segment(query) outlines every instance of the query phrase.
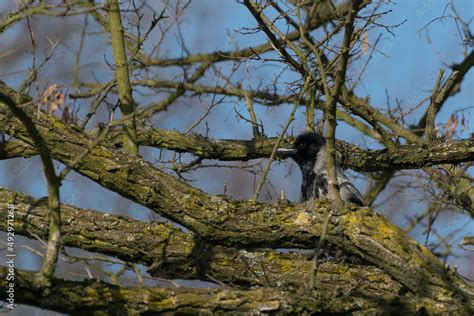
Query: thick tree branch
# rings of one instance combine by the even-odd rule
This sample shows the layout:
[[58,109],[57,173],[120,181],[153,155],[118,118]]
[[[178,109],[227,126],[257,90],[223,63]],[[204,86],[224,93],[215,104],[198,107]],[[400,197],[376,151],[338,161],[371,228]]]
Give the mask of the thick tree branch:
[[[224,315],[228,313],[247,314],[330,314],[345,314],[350,313],[375,314],[396,313],[415,314],[419,312],[433,314],[437,313],[462,314],[467,310],[460,305],[454,305],[444,309],[444,305],[423,305],[421,301],[400,302],[395,295],[377,300],[367,296],[349,300],[346,294],[334,291],[326,293],[316,293],[312,290],[301,293],[294,290],[283,290],[272,288],[261,288],[246,290],[224,289],[212,289],[121,287],[93,280],[80,282],[54,278],[50,295],[46,297],[42,296],[31,287],[33,272],[15,270],[15,297],[18,303],[29,304],[56,311],[78,315],[89,314],[118,314],[125,313],[133,315],[140,314],[170,313],[177,314],[211,314]],[[9,287],[6,278],[7,269],[2,267],[0,271],[0,299],[5,299]]]
[[37,150],[33,147],[21,141],[13,139],[4,142],[0,140],[0,160],[12,159],[21,157],[24,158],[28,158],[34,156],[38,154]]
[[[440,141],[427,144],[398,145],[390,154],[387,149],[377,150],[365,150],[343,141],[336,141],[338,165],[358,171],[374,172],[421,168],[441,164],[458,164],[464,162],[474,161],[474,139],[453,141]],[[148,146],[189,153],[204,159],[212,159],[224,161],[244,161],[269,157],[276,140],[275,138],[264,138],[257,140],[224,140],[207,138],[197,135],[185,135],[177,131],[170,131],[148,128],[138,129],[138,141],[141,146]],[[21,157],[30,157],[37,153],[31,145],[19,140],[11,140],[0,147],[0,160]],[[284,140],[282,144],[288,144],[294,139],[290,137]],[[111,139],[111,143],[118,140]]]
[[[64,222],[62,229],[63,242],[65,246],[73,247],[114,256],[125,261],[143,264],[150,267],[153,274],[161,277],[186,279],[191,278],[211,281],[218,280],[232,285],[255,286],[268,286],[285,288],[302,286],[306,284],[311,262],[307,256],[295,253],[283,254],[271,249],[258,249],[246,250],[207,244],[192,233],[186,233],[168,224],[156,222],[150,223],[140,222],[126,217],[109,215],[90,210],[62,204],[61,209]],[[394,294],[402,287],[376,267],[364,264],[356,264],[357,258],[342,257],[335,261],[329,260],[322,265],[314,283],[317,289],[326,291],[328,286],[345,288],[350,279],[358,283],[360,288],[377,288],[381,295]],[[44,200],[31,198],[22,193],[0,188],[0,207],[0,215],[7,215],[7,203],[14,203],[16,220],[14,224],[15,232],[32,238],[47,237],[47,209]],[[6,222],[0,222],[0,230],[6,230],[7,226]],[[381,282],[367,282],[368,276]],[[353,263],[343,263],[352,259]]]
[[[470,161],[474,161],[474,139],[467,140],[435,142],[431,144],[420,144],[400,145],[390,154],[387,149],[377,150],[365,150],[343,141],[337,141],[336,146],[338,153],[338,162],[341,166],[359,171],[384,171],[419,168],[440,164],[456,164]],[[182,152],[190,153],[205,159],[215,159],[225,161],[231,161],[238,160],[243,161],[260,158],[268,157],[277,139],[273,138],[247,141],[241,140],[215,140],[196,135],[184,135],[176,131],[167,131],[149,128],[139,130],[138,138],[141,145],[167,149]],[[292,142],[294,138],[288,138],[283,141],[284,145]]]
[[[281,247],[313,247],[319,237],[328,205],[323,201],[316,201],[310,212],[307,205],[293,205],[283,204],[277,205],[238,201],[234,201],[224,197],[212,197],[153,168],[146,162],[124,153],[104,146],[98,146],[76,166],[75,170],[106,187],[163,215],[172,219],[196,232],[205,240],[226,245],[245,245]],[[425,248],[420,246],[381,217],[365,209],[353,210],[349,208],[332,217],[329,224],[327,238],[328,244],[340,247],[376,265],[412,291],[431,297],[440,291],[439,287],[453,289],[461,300],[467,296],[465,287],[455,276],[449,276],[443,265]],[[55,159],[67,163],[82,151],[88,139],[65,123],[41,113],[40,120],[36,119],[34,110],[25,108],[45,140]],[[7,133],[14,134],[18,138],[28,143],[29,139],[21,124],[14,119],[5,115],[4,106],[0,106],[0,127]],[[53,131],[49,126],[56,126]],[[49,123],[46,118],[54,121]]]
[[[61,209],[64,222],[62,233],[64,245],[112,255],[124,260],[152,266],[151,273],[160,277],[175,278],[196,278],[208,280],[216,280],[233,285],[275,287],[283,289],[300,288],[306,284],[312,264],[310,258],[296,253],[283,254],[269,249],[258,249],[246,250],[205,244],[190,233],[185,233],[167,224],[138,222],[129,218],[106,214],[62,204]],[[330,300],[318,308],[331,309],[344,306],[352,308],[364,302],[364,308],[390,309],[394,308],[413,312],[420,307],[417,302],[423,301],[424,306],[437,306],[435,311],[458,311],[459,307],[456,300],[448,300],[441,303],[437,300],[403,290],[401,285],[379,269],[344,256],[335,261],[331,260],[321,262],[313,284],[318,297],[340,293],[336,300]],[[0,210],[0,216],[7,212],[6,203],[15,203],[15,233],[44,238],[47,234],[47,208],[44,201],[28,197],[21,193],[0,188]],[[6,223],[0,221],[0,230],[6,229]],[[376,299],[366,300],[369,296]],[[348,260],[353,263],[343,263]],[[391,302],[396,297],[396,303]]]
[[[121,287],[93,280],[79,282],[54,278],[50,295],[44,297],[34,290],[31,284],[34,273],[20,270],[15,270],[15,298],[18,303],[29,304],[56,311],[78,315],[111,315],[115,315],[124,313],[132,315],[148,313],[210,314],[231,312],[257,314],[265,312],[295,313],[299,311],[319,311],[318,300],[313,301],[313,308],[309,303],[303,304],[296,304],[299,296],[294,293],[281,291],[277,289],[263,288],[252,290],[202,289],[127,287]],[[7,269],[1,266],[0,271],[0,299],[6,299],[8,284],[6,277]]]

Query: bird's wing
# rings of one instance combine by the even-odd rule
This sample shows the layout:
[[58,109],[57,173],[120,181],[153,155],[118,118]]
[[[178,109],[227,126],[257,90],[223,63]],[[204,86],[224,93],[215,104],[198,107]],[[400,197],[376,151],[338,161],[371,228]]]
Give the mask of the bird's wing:
[[336,172],[337,174],[337,178],[341,199],[345,201],[354,203],[360,206],[364,206],[365,204],[363,198],[361,194],[357,189],[349,180],[342,170],[338,168],[337,168]]

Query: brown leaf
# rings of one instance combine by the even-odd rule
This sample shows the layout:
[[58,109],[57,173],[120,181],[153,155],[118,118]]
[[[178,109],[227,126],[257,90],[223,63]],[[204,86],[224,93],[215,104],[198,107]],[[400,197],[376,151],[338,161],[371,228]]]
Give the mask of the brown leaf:
[[61,91],[56,83],[53,84],[52,84],[47,88],[46,88],[40,99],[40,103],[45,109],[48,113],[51,113],[61,108],[64,103],[65,97],[63,93],[61,93]]
[[445,125],[445,133],[447,138],[449,139],[451,135],[451,126],[454,120],[454,114],[452,114],[449,118]]
[[52,112],[56,111],[59,107],[60,110],[64,102],[64,96],[59,90],[54,93],[54,96],[51,102],[51,108]]
[[44,92],[40,100],[41,103],[45,104],[49,102],[50,98],[50,97],[56,89],[57,87],[57,83],[50,85]]
[[457,117],[456,115],[453,121],[453,123],[451,127],[451,134],[454,134],[459,122],[458,118]]

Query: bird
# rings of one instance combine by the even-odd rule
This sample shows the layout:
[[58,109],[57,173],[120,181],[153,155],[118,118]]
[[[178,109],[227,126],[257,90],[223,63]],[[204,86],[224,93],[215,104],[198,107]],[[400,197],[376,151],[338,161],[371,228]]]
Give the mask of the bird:
[[[301,202],[323,198],[329,198],[328,187],[328,181],[326,165],[326,144],[325,139],[321,134],[314,132],[306,132],[297,136],[293,143],[288,146],[276,149],[278,156],[282,159],[290,158],[296,162],[302,173],[301,196]],[[364,200],[361,194],[353,184],[349,180],[340,167],[336,166],[336,175],[340,196],[343,201],[353,203],[361,206],[365,206]]]

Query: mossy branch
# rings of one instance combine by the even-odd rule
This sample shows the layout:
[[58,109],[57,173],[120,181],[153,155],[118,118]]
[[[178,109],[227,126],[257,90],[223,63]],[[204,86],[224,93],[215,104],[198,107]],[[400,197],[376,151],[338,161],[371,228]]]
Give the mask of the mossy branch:
[[[170,278],[188,278],[206,280],[217,280],[233,286],[258,286],[279,288],[286,291],[290,289],[300,289],[306,284],[312,264],[310,258],[302,254],[292,253],[283,254],[271,249],[241,249],[208,244],[191,233],[186,233],[168,224],[139,222],[126,217],[116,216],[62,204],[61,209],[64,223],[62,233],[64,245],[114,256],[124,260],[151,266],[151,273],[156,276]],[[382,310],[406,310],[408,314],[418,310],[424,310],[430,313],[449,312],[463,313],[463,306],[459,304],[460,294],[449,297],[445,291],[452,292],[441,287],[431,287],[437,290],[436,294],[413,293],[380,269],[356,258],[344,255],[338,260],[323,261],[319,264],[318,273],[315,277],[311,294],[316,298],[330,296],[334,293],[341,293],[334,299],[318,305],[321,310],[334,311],[344,307],[351,309],[361,305],[365,311],[373,308]],[[47,236],[47,208],[43,200],[38,200],[8,189],[0,189],[0,216],[8,210],[3,204],[15,202],[16,210],[15,232],[34,238]],[[0,230],[6,229],[6,223],[0,222]]]
[[[189,228],[206,241],[228,246],[277,247],[301,247],[312,248],[320,236],[322,223],[328,210],[328,204],[323,201],[318,201],[315,208],[308,210],[307,205],[276,204],[261,204],[253,202],[237,201],[222,197],[210,196],[152,167],[149,163],[100,144],[74,169],[94,181]],[[354,209],[348,208],[346,213],[333,216],[328,228],[327,243],[344,249],[350,254],[358,256],[380,268],[396,280],[414,292],[420,292],[429,297],[439,294],[440,289],[453,291],[460,294],[459,299],[466,298],[465,285],[455,276],[451,276],[444,267],[426,248],[422,247],[384,219],[367,209]],[[54,158],[66,164],[83,150],[89,138],[61,121],[43,114],[37,120],[34,109],[25,109],[34,122],[49,148]],[[29,141],[29,136],[19,122],[5,114],[4,106],[0,106],[0,127],[5,131],[24,141]]]
[[[378,150],[365,150],[343,141],[336,141],[338,165],[358,171],[374,172],[379,171],[387,171],[407,169],[415,169],[442,164],[457,164],[474,160],[474,138],[464,140],[439,141],[428,144],[419,144],[399,145],[390,154],[386,149]],[[269,157],[277,139],[273,138],[263,138],[256,140],[239,140],[206,138],[198,135],[185,135],[177,131],[153,128],[140,128],[138,132],[138,140],[140,145],[166,149],[184,153],[189,153],[204,159],[212,159],[224,161],[246,161],[254,159]],[[37,155],[37,151],[26,142],[19,140],[10,140],[0,146],[0,160],[22,157],[26,158]],[[288,144],[293,140],[292,136],[283,139],[282,144]],[[109,141],[113,143],[118,142],[115,132]],[[50,121],[49,117],[45,115],[44,119]]]

